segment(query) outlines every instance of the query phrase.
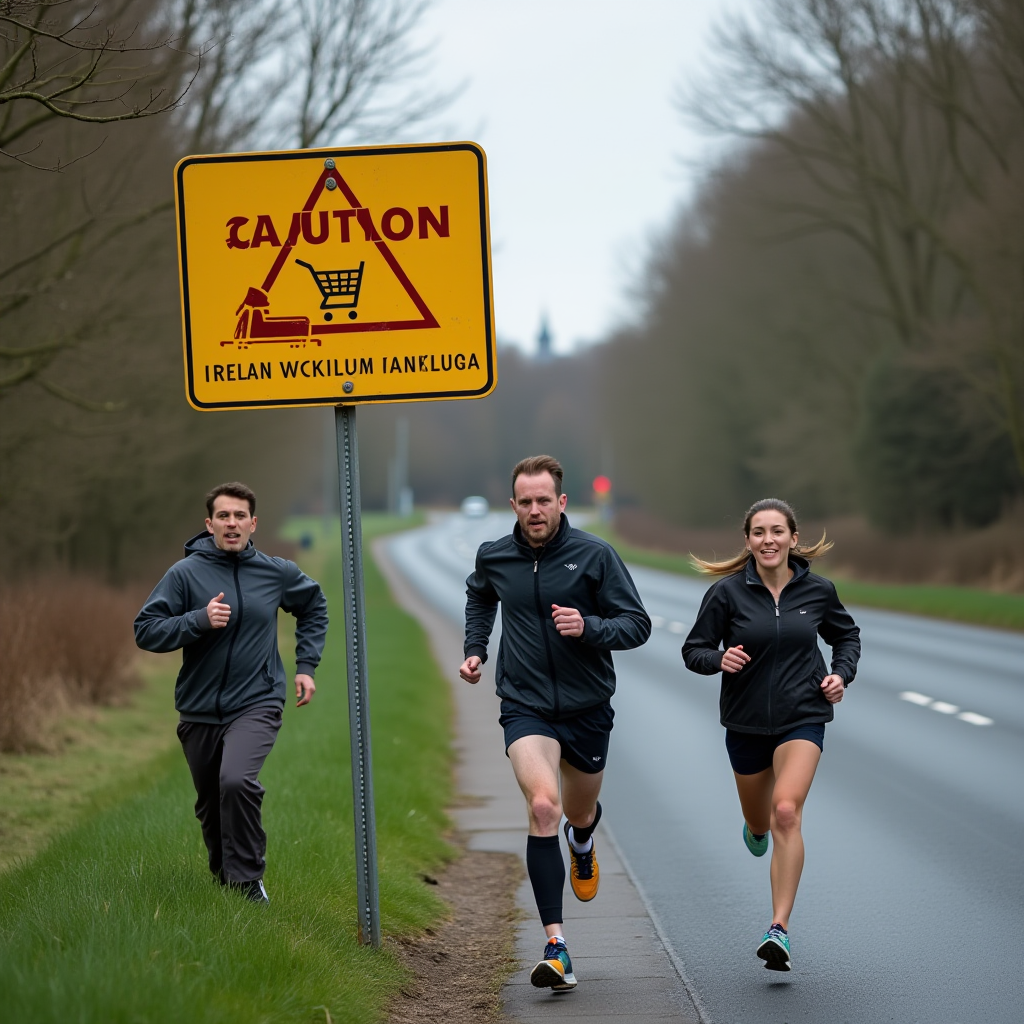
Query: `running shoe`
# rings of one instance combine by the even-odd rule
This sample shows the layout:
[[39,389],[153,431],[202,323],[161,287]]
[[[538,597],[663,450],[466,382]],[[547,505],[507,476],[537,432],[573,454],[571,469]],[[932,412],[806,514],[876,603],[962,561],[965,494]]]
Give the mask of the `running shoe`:
[[791,970],[792,964],[790,950],[790,941],[787,933],[780,924],[773,923],[764,936],[756,952],[757,956],[765,961],[765,969],[787,972]]
[[243,897],[251,902],[264,905],[269,904],[270,900],[262,879],[258,879],[250,882],[244,883],[228,882],[229,888],[238,891]]
[[574,850],[570,837],[570,823],[566,820],[563,829],[569,847],[570,859],[570,882],[573,893],[580,901],[587,902],[592,900],[597,894],[599,886],[600,874],[599,867],[596,856],[596,843],[591,836],[591,849],[585,853],[579,853]]
[[577,984],[566,945],[563,940],[551,940],[546,945],[543,958],[532,970],[530,978],[532,985],[539,988],[550,988],[554,991],[568,991],[574,989]]
[[756,857],[760,857],[764,855],[768,848],[768,835],[766,832],[759,840],[752,832],[744,820],[743,831],[743,839],[746,846],[751,853]]

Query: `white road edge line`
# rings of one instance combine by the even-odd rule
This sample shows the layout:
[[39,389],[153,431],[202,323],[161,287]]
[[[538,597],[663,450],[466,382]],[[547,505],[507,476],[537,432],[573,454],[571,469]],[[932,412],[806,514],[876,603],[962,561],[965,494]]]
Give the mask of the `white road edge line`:
[[681,981],[701,1024],[713,1024],[710,1016],[704,1006],[694,984],[688,975],[680,958],[674,949],[640,881],[636,876],[608,824],[602,820],[601,828],[622,864],[627,876],[635,888],[650,918],[656,933]]

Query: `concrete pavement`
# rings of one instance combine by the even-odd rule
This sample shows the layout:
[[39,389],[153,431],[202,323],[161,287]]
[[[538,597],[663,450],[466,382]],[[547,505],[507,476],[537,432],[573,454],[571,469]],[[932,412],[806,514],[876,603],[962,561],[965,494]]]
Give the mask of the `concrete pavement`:
[[[595,833],[602,876],[599,897],[586,905],[575,900],[567,883],[565,893],[565,933],[579,985],[572,993],[557,994],[533,988],[528,973],[542,954],[544,941],[528,879],[521,886],[517,898],[524,917],[518,928],[516,950],[521,968],[502,989],[504,1011],[512,1020],[528,1022],[569,1018],[612,1024],[667,1024],[673,1022],[696,1024],[707,1019],[693,990],[659,936],[658,927],[621,858],[611,834],[603,823]],[[435,657],[452,686],[456,717],[457,784],[467,803],[451,812],[473,849],[526,855],[526,818],[523,800],[504,752],[493,677],[489,671],[475,688],[459,681],[456,669],[463,659],[461,632],[407,583],[388,557],[385,537],[374,543],[373,552],[399,604],[418,619],[430,637]]]

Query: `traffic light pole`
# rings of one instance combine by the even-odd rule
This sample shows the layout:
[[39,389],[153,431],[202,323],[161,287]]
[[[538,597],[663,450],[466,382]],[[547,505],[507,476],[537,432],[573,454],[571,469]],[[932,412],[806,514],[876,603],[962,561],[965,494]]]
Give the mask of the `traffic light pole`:
[[381,938],[377,861],[366,650],[365,601],[362,557],[361,508],[356,411],[354,406],[335,406],[335,418],[339,474],[344,604],[351,759],[355,837],[359,941],[380,948]]

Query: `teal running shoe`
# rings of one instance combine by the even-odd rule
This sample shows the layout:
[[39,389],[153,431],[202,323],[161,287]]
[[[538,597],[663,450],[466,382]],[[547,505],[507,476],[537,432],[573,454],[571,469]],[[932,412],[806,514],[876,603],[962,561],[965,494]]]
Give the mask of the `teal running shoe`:
[[756,952],[757,957],[765,961],[765,968],[770,970],[787,972],[791,970],[792,964],[790,949],[790,942],[787,932],[778,923],[773,923],[764,936]]
[[574,975],[570,958],[564,941],[548,941],[543,958],[534,968],[530,977],[532,985],[539,988],[550,988],[554,991],[570,991],[576,987],[577,981]]
[[746,846],[751,853],[756,857],[760,857],[764,855],[768,848],[768,834],[766,833],[759,839],[751,832],[746,822],[744,820],[743,831],[743,839]]

